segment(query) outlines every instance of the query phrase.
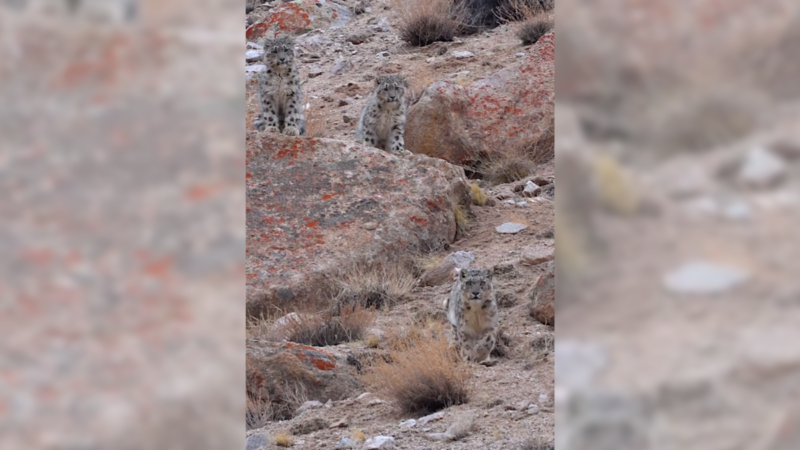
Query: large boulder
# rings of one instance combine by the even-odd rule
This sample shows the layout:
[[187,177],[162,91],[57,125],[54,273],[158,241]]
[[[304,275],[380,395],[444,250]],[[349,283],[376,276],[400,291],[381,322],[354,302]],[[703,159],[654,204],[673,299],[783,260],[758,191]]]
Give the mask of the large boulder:
[[498,152],[525,148],[539,140],[550,122],[544,116],[552,113],[554,98],[554,30],[544,36],[515,64],[467,87],[448,81],[439,81],[426,88],[419,100],[408,108],[405,141],[407,149],[413,152],[440,158],[456,164],[466,164],[484,159]]
[[327,299],[332,285],[330,276],[355,262],[390,264],[399,256],[417,250],[439,249],[454,240],[457,230],[455,215],[456,207],[468,213],[469,203],[468,182],[462,169],[444,161],[420,155],[398,157],[374,148],[360,146],[352,142],[327,139],[297,138],[274,134],[249,132],[247,137],[246,210],[246,268],[249,315],[261,315],[265,306],[300,301],[315,302]]
[[249,338],[246,342],[246,390],[249,398],[269,405],[276,418],[289,418],[294,415],[298,406],[299,398],[324,402],[331,400],[341,400],[353,394],[361,385],[356,378],[356,369],[346,363],[346,356],[335,354],[319,348],[288,342],[278,343],[260,339]]
[[283,3],[271,9],[264,20],[249,27],[246,31],[246,37],[248,41],[256,42],[266,37],[271,39],[283,34],[300,34],[315,29],[340,26],[347,22],[352,17],[352,13],[345,7],[330,1],[321,0],[296,0],[287,3]]

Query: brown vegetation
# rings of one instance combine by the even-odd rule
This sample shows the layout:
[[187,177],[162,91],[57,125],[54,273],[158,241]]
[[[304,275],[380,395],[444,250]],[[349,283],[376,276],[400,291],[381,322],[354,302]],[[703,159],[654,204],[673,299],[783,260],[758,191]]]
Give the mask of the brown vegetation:
[[450,406],[468,402],[467,381],[470,374],[469,369],[458,357],[455,351],[448,343],[443,327],[433,323],[428,329],[414,329],[404,335],[391,337],[386,344],[389,349],[388,362],[380,359],[375,362],[363,377],[363,381],[378,393],[392,400],[398,408],[405,412],[415,414],[428,414]]

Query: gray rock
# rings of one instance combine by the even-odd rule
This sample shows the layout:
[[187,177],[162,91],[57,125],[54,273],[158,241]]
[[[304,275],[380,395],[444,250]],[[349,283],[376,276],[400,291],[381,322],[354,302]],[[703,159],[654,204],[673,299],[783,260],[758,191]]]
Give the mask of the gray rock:
[[670,291],[680,294],[710,294],[728,291],[746,281],[749,277],[749,273],[738,268],[700,261],[693,261],[684,264],[678,268],[670,272],[663,277],[663,284]]
[[367,440],[364,444],[362,448],[366,450],[371,450],[375,449],[388,450],[394,448],[394,438],[390,436],[377,436]]
[[533,415],[538,414],[540,410],[538,406],[539,405],[531,404],[527,410],[528,411],[526,411],[528,415]]
[[440,411],[423,417],[419,419],[418,420],[419,425],[422,426],[426,425],[429,422],[439,420],[443,418],[444,416],[444,412]]
[[255,62],[259,60],[260,60],[263,55],[263,51],[261,50],[250,50],[246,51],[246,61],[249,62]]
[[315,65],[308,69],[308,78],[315,78],[325,73],[325,70],[320,67]]
[[450,255],[456,267],[462,269],[467,269],[475,260],[475,255],[473,252],[457,251]]
[[[299,414],[307,410],[321,408],[324,406],[321,402],[314,400],[310,401],[305,402],[297,409],[296,414]],[[296,316],[296,313],[292,313],[290,314],[295,314]]]
[[335,449],[356,449],[360,447],[360,442],[350,438],[345,437],[340,441],[336,444]]
[[246,450],[259,450],[268,447],[269,443],[268,437],[263,434],[253,434],[246,438]]
[[523,190],[523,195],[530,197],[534,197],[538,196],[541,191],[541,187],[536,184],[532,181],[528,180]]
[[353,67],[349,60],[343,58],[339,58],[335,63],[333,68],[331,70],[332,75],[339,75],[347,71]]
[[372,35],[372,33],[368,31],[361,31],[349,35],[346,39],[346,41],[351,43],[355,45],[359,45],[363,43],[368,41]]
[[422,436],[427,439],[433,441],[448,441],[452,439],[452,435],[446,432],[444,433],[428,433]]
[[475,57],[474,53],[473,53],[469,51],[454,51],[452,54],[455,59],[468,59],[473,58]]
[[751,218],[753,214],[752,207],[751,209],[750,205],[742,201],[735,201],[724,206],[721,212],[724,217],[730,220],[745,220]]
[[409,419],[399,424],[400,427],[410,427],[408,428],[414,427],[417,423],[418,422],[414,419]]
[[508,222],[496,227],[496,232],[503,234],[515,234],[529,227],[521,224]]
[[555,377],[557,386],[567,389],[573,389],[582,388],[590,385],[602,370],[606,369],[608,362],[604,349],[597,344],[585,342],[564,340],[558,340],[555,344]]
[[787,168],[786,162],[778,155],[766,148],[762,147],[755,147],[748,152],[743,161],[738,174],[738,180],[743,184],[750,187],[760,188],[771,187],[778,183],[782,179],[786,172]]

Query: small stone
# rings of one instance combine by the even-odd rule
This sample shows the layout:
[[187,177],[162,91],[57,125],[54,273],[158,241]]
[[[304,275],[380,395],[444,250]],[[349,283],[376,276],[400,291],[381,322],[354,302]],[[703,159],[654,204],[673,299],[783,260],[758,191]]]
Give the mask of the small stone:
[[761,188],[772,187],[782,180],[787,168],[785,161],[779,156],[770,150],[763,147],[756,147],[748,152],[743,161],[738,174],[739,181],[745,185],[750,187]]
[[536,184],[532,181],[528,180],[524,187],[523,195],[529,197],[534,197],[538,196],[541,191],[541,187]]
[[516,53],[515,56],[519,57],[523,57],[527,54],[523,52],[518,52],[520,53]]
[[466,59],[473,58],[475,57],[474,53],[473,53],[469,51],[454,51],[452,54],[455,59]]
[[520,201],[515,204],[520,207],[524,207],[528,205],[528,202],[526,201]]
[[246,72],[249,73],[253,73],[262,72],[266,70],[266,66],[262,64],[258,64],[254,65],[250,65],[246,66]]
[[346,420],[342,419],[332,424],[329,428],[345,428],[349,427],[349,422]]
[[349,123],[353,123],[357,120],[351,116],[345,114],[344,116],[343,114],[343,122],[349,124]]
[[741,201],[737,201],[724,206],[721,212],[724,217],[730,220],[744,220],[748,219],[752,217],[752,208],[746,203]]
[[356,449],[360,447],[360,442],[350,438],[346,437],[339,441],[334,448],[337,449]]
[[408,428],[414,427],[417,423],[418,422],[414,419],[409,419],[399,424],[400,427],[410,427]]
[[501,225],[495,228],[498,233],[505,234],[515,234],[529,227],[525,225],[516,223],[509,222]]
[[254,434],[247,437],[246,442],[246,450],[259,450],[265,448],[269,446],[269,441],[266,435],[262,434]]
[[372,33],[365,31],[355,33],[351,34],[346,38],[346,41],[351,43],[355,45],[359,45],[369,40],[372,35]]
[[359,401],[371,395],[371,393],[367,392],[361,394],[355,399],[358,400],[360,400]]
[[336,62],[330,72],[334,75],[339,75],[349,70],[352,66],[349,60],[341,58],[336,61]]
[[263,51],[257,50],[249,50],[247,51],[246,52],[246,61],[249,62],[254,62],[260,60],[263,55]]
[[422,436],[427,439],[433,441],[448,441],[452,439],[452,435],[449,433],[444,432],[446,433],[428,433]]
[[[297,409],[296,414],[299,414],[307,410],[314,409],[322,408],[324,406],[321,402],[314,400],[310,401],[305,402]],[[294,314],[296,313],[291,313]]]
[[384,403],[384,401],[380,399],[372,399],[374,400],[370,400],[367,404],[367,406],[373,406],[378,405]]
[[502,200],[508,199],[514,197],[514,194],[511,188],[507,187],[503,187],[503,188],[499,190],[494,194],[497,199]]
[[352,103],[348,100],[344,99],[340,99],[338,105],[338,107],[342,107],[350,105]]
[[444,416],[444,412],[440,411],[441,412],[434,413],[423,417],[417,420],[421,427],[425,425],[429,422],[439,420],[443,418]]
[[315,78],[325,73],[325,72],[321,67],[317,66],[313,66],[309,69],[308,74],[308,78]]
[[437,55],[442,56],[447,53],[448,49],[446,46],[441,46],[437,51]]
[[537,185],[540,186],[545,186],[553,182],[553,179],[551,178],[546,177],[542,176],[535,176],[532,181]]
[[387,57],[391,56],[391,53],[387,51],[382,51],[384,52],[378,52],[380,53],[376,54],[376,57],[380,59],[389,58]]
[[329,399],[324,405],[325,408],[328,409],[332,407],[333,405],[333,403],[331,399]]
[[555,371],[556,385],[568,389],[578,389],[583,388],[591,384],[602,370],[608,366],[608,359],[602,347],[593,343],[564,340],[557,340],[555,344]]
[[323,419],[319,418],[316,418],[298,423],[297,423],[290,428],[291,433],[294,435],[302,435],[312,433],[324,429],[329,428],[329,423]]
[[538,406],[534,404],[531,404],[526,411],[528,415],[533,415],[538,414],[540,410]]
[[512,205],[516,205],[517,202],[513,199],[506,199],[508,200],[504,200],[503,203]]
[[545,404],[548,402],[549,398],[548,394],[544,393],[540,394],[538,400],[540,405],[541,404]]
[[368,439],[363,445],[362,449],[368,450],[379,449],[386,450],[394,448],[394,438],[390,436],[377,436]]
[[554,249],[545,247],[543,248],[536,247],[534,248],[529,248],[522,251],[521,264],[535,266],[552,260],[555,258]]
[[520,411],[528,409],[528,408],[533,404],[527,401],[521,401],[516,404],[515,409]]
[[749,278],[749,274],[743,270],[733,267],[701,261],[693,261],[683,265],[664,276],[663,283],[668,290],[680,294],[708,294],[725,292],[741,284]]

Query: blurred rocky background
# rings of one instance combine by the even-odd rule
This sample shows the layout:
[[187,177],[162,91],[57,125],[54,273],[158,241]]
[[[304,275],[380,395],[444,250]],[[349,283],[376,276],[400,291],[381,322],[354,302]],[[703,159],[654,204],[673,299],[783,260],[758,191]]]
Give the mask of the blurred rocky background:
[[563,0],[558,4],[561,31],[556,42],[556,173],[561,182],[556,217],[558,275],[556,367],[557,443],[563,449],[800,449],[800,345],[800,290],[794,258],[800,251],[797,226],[800,214],[800,3],[782,0],[760,2],[695,0],[685,2],[617,0],[589,1]]
[[241,418],[245,409],[243,369],[244,227],[244,130],[241,7],[236,1],[203,2],[139,0],[3,0],[0,4],[0,210],[0,327],[3,337],[0,346],[0,448],[84,449],[229,448],[241,445]]

